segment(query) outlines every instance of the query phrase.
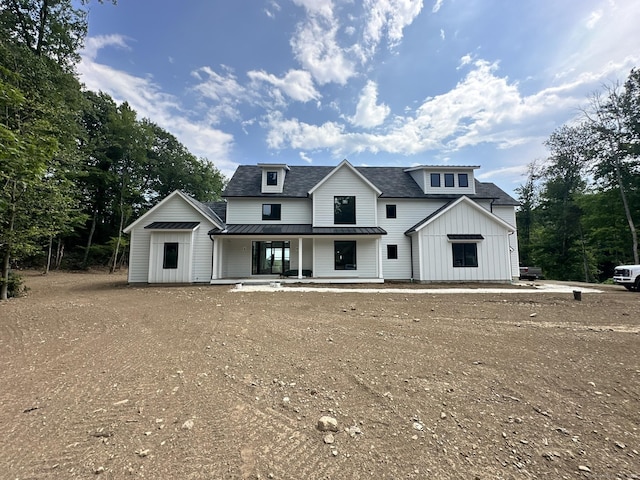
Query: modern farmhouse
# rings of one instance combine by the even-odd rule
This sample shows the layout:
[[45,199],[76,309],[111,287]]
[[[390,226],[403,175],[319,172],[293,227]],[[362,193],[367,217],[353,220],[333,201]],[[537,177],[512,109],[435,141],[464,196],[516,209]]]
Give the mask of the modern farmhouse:
[[223,193],[224,202],[202,203],[177,190],[123,230],[130,235],[129,283],[232,283],[279,278],[283,281],[347,283],[382,282],[386,280],[409,280],[421,282],[510,282],[519,276],[518,245],[516,231],[515,200],[492,183],[479,182],[474,177],[475,166],[355,167],[345,160],[335,167],[268,164],[239,166]]

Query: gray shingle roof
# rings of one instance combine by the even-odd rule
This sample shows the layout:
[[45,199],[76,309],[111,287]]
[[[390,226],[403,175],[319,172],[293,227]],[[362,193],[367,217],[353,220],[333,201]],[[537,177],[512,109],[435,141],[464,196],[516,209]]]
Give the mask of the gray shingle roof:
[[[274,194],[265,194],[261,192],[262,168],[256,165],[243,165],[238,168],[232,177],[222,195],[224,197],[289,197],[306,198],[311,189],[335,168],[330,166],[290,166],[290,170],[286,174],[282,193]],[[381,198],[434,199],[454,199],[461,196],[457,194],[424,194],[421,189],[404,167],[354,167],[382,192]],[[494,184],[482,182],[475,180],[476,194],[468,196],[473,199],[492,199],[494,205],[517,206],[518,202]]]

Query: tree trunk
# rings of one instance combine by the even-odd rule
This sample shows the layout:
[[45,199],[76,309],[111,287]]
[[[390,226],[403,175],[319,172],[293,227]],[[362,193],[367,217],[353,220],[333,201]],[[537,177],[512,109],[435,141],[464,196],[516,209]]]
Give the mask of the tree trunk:
[[35,47],[35,51],[37,56],[41,56],[47,19],[48,13],[49,4],[49,0],[43,0],[39,15],[40,22],[38,28],[38,35],[37,42]]
[[60,268],[62,259],[64,254],[64,243],[62,242],[60,237],[58,237],[57,247],[56,251],[55,268],[57,270]]
[[4,246],[4,253],[2,261],[2,279],[0,282],[0,301],[8,299],[8,288],[11,252],[13,246],[12,233],[14,229],[16,213],[16,182],[13,181],[11,197],[11,201],[9,209],[10,215],[9,213],[8,240]]
[[53,239],[53,235],[50,235],[48,245],[48,249],[47,260],[45,270],[43,273],[45,275],[49,273],[51,262],[52,253]]
[[638,238],[636,229],[633,220],[626,195],[626,191],[624,187],[621,173],[618,164],[616,164],[616,178],[620,192],[626,217],[632,237],[632,249],[634,260],[634,264],[640,264],[640,260],[638,250]]
[[97,218],[97,214],[94,210],[94,212],[86,247],[82,264],[82,268],[87,268],[89,252],[92,244],[92,238],[94,234],[96,226]]

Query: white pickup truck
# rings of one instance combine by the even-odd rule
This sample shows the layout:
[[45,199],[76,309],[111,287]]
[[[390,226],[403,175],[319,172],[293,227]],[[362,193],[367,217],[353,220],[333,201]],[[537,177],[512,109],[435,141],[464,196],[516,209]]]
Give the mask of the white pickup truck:
[[621,285],[631,291],[635,291],[640,292],[640,265],[624,265],[615,267],[613,279],[615,284]]

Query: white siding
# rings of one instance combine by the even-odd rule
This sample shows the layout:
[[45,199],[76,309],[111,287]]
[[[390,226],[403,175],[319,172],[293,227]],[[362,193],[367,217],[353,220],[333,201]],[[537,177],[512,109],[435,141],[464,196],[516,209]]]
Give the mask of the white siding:
[[356,196],[356,226],[368,227],[376,226],[376,202],[377,196],[376,192],[352,171],[348,168],[342,168],[337,171],[313,193],[313,226],[334,226],[334,196]]
[[[489,217],[479,212],[471,206],[461,203],[442,216],[436,219],[418,232],[420,238],[422,254],[422,268],[420,280],[427,281],[511,281],[512,277],[508,244],[507,230]],[[477,243],[478,267],[453,268],[452,242],[448,240],[447,234],[480,234],[485,238]]]
[[[394,280],[407,280],[411,278],[411,239],[403,233],[444,205],[446,201],[432,200],[378,199],[378,225],[386,231],[388,235],[383,235],[381,241],[383,274],[385,279]],[[387,259],[387,245],[398,245],[398,260]],[[396,205],[396,219],[386,219],[386,208],[388,204]]]
[[[509,236],[509,245],[511,253],[511,266],[512,276],[515,280],[519,278],[519,251],[518,236],[517,233]],[[515,207],[511,206],[494,206],[493,213],[504,221],[516,228],[516,214]]]
[[221,242],[222,246],[221,256],[223,265],[222,272],[222,277],[235,278],[251,277],[251,264],[252,246],[251,239],[245,238],[239,238],[217,237],[215,240]]
[[[295,199],[274,197],[274,198],[265,197],[261,198],[251,198],[247,199],[237,198],[227,198],[227,224],[260,224],[264,223],[273,224],[311,224],[311,201],[308,199]],[[262,205],[267,203],[272,204],[281,204],[281,221],[262,221]]]
[[[149,281],[150,267],[149,263],[152,232],[143,227],[155,221],[200,222],[200,226],[193,234],[193,249],[190,282],[209,282],[211,274],[212,243],[208,236],[207,232],[215,227],[213,223],[183,199],[176,195],[167,201],[157,209],[148,213],[143,222],[139,223],[131,232],[128,281],[132,283],[145,283]],[[162,266],[162,259],[160,259],[160,269]]]
[[316,238],[314,243],[315,247],[315,270],[312,274],[317,277],[336,277],[373,278],[377,278],[377,267],[378,251],[376,247],[376,239],[366,238],[345,238],[341,237],[339,241],[347,241],[352,240],[356,241],[356,270],[334,270],[334,244],[335,238]]

